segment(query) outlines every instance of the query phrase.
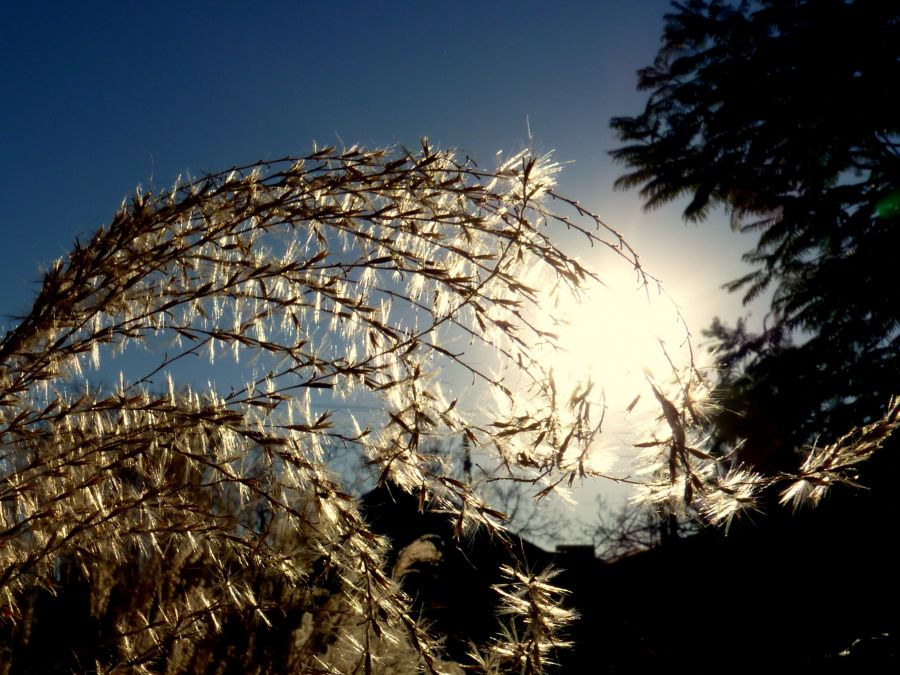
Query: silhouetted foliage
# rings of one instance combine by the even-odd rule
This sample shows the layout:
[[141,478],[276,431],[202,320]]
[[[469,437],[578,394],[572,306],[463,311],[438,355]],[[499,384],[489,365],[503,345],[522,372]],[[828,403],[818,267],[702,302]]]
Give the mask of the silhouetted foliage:
[[[639,72],[639,87],[650,94],[643,113],[611,121],[625,145],[611,154],[628,167],[618,186],[639,187],[648,209],[685,197],[684,219],[699,222],[721,207],[731,215],[732,228],[757,237],[755,247],[743,257],[753,271],[727,285],[748,303],[771,294],[771,307],[760,333],[750,331],[744,319],[731,328],[717,319],[708,331],[720,365],[707,449],[723,462],[747,466],[765,483],[788,472],[800,478],[770,495],[792,505],[817,504],[834,485],[862,483],[871,489],[844,493],[815,513],[748,524],[725,541],[712,531],[627,559],[613,570],[613,588],[637,576],[665,577],[672,585],[716,569],[710,617],[714,623],[727,622],[728,632],[714,631],[698,651],[693,623],[682,629],[652,619],[676,594],[654,604],[653,589],[631,595],[652,610],[624,615],[622,641],[641,654],[647,666],[683,664],[702,673],[741,653],[741,668],[756,670],[773,666],[828,672],[882,671],[897,660],[897,601],[900,591],[890,533],[896,527],[896,436],[900,366],[900,301],[895,260],[900,242],[900,119],[886,103],[900,95],[900,13],[896,4],[867,0],[686,0],[667,14],[662,47],[653,65]],[[866,468],[858,464],[872,446],[887,446]],[[750,600],[746,609],[735,609],[741,595]],[[620,661],[632,667],[631,649]],[[850,584],[836,591],[839,578]]]
[[682,537],[693,535],[702,528],[702,518],[694,512],[686,513],[679,517],[668,509],[651,508],[644,505],[627,502],[614,508],[609,506],[604,498],[599,498],[596,520],[590,523],[584,533],[590,537],[593,549],[598,559],[606,563],[610,563],[637,553],[671,543]]
[[619,187],[639,186],[649,208],[686,196],[685,219],[697,221],[722,205],[730,212],[734,229],[759,235],[755,248],[744,257],[755,269],[729,285],[730,290],[743,292],[745,303],[771,291],[771,310],[762,334],[750,334],[743,323],[732,329],[717,321],[709,331],[723,365],[715,427],[720,455],[738,447],[741,459],[770,475],[799,467],[805,459],[795,450],[813,442],[832,443],[850,428],[882,418],[890,398],[900,392],[900,319],[895,260],[900,243],[900,119],[888,103],[900,96],[900,12],[895,4],[869,0],[716,1],[692,0],[676,4],[667,16],[662,47],[653,65],[639,72],[639,88],[650,92],[646,108],[638,116],[614,118],[612,124],[626,145],[611,154],[630,169],[618,182]]

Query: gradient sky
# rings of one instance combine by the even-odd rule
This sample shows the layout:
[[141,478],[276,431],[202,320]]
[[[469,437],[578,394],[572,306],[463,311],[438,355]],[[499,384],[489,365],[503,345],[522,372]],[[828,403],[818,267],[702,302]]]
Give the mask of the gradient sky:
[[165,188],[180,174],[198,175],[237,164],[305,152],[312,144],[415,145],[424,134],[440,147],[454,147],[489,166],[498,150],[513,152],[527,145],[529,123],[535,148],[567,163],[558,189],[577,199],[626,236],[681,306],[696,335],[716,314],[733,318],[741,313],[740,301],[718,287],[743,272],[739,255],[753,243],[729,231],[723,217],[699,226],[681,223],[678,206],[644,214],[637,193],[612,192],[612,183],[623,169],[612,164],[606,153],[617,145],[607,125],[611,116],[638,113],[644,97],[635,90],[635,70],[650,63],[658,48],[667,0],[630,0],[478,2],[219,2],[6,2],[0,11],[0,50],[3,66],[0,114],[0,226],[5,244],[0,252],[0,323],[10,326],[10,315],[22,314],[37,290],[38,268],[66,252],[76,236],[87,236],[109,218],[135,186]]

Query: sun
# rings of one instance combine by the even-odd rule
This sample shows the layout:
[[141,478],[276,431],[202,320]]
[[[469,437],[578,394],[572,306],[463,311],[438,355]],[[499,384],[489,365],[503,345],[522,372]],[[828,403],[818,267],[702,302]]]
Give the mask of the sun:
[[548,300],[552,305],[546,308],[554,321],[559,335],[559,348],[545,353],[558,381],[572,385],[589,377],[601,394],[602,402],[610,414],[633,415],[648,409],[658,410],[649,382],[664,385],[673,379],[675,372],[690,366],[691,360],[688,331],[677,305],[654,284],[647,285],[633,273],[620,273],[588,288],[579,298],[568,296]]

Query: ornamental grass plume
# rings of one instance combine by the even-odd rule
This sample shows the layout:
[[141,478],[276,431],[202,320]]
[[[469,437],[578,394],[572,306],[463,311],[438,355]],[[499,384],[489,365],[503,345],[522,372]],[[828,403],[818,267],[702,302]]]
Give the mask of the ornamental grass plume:
[[[534,279],[572,293],[594,274],[553,242],[553,228],[568,228],[589,243],[612,251],[646,283],[654,283],[624,239],[587,211],[552,191],[557,164],[526,151],[487,171],[423,142],[419,151],[317,148],[304,157],[262,162],[180,183],[164,194],[138,193],[104,226],[50,268],[32,306],[0,342],[0,662],[8,674],[38,669],[186,673],[224,666],[245,672],[376,673],[459,672],[442,658],[440,640],[412,617],[410,601],[384,567],[388,542],[371,531],[346,483],[328,464],[335,450],[361,457],[378,482],[392,482],[449,512],[458,535],[474,526],[503,537],[503,517],[434,460],[428,449],[444,439],[465,437],[474,451],[492,454],[500,480],[527,481],[548,491],[594,473],[587,458],[600,428],[588,394],[558,395],[549,366],[535,356],[533,346],[556,340],[532,318],[543,311]],[[568,618],[546,577],[511,568],[503,597],[526,634],[497,639],[492,652],[537,673]],[[659,395],[676,447],[660,438],[656,446],[677,480],[691,452],[677,426],[686,424],[697,379],[692,370],[675,400]],[[445,379],[453,371],[512,404],[469,414]],[[374,422],[338,421],[329,405],[362,400],[384,412]],[[501,363],[496,371],[481,366],[485,352]]]
[[[491,448],[510,465],[520,460],[546,476],[569,471],[548,454],[522,453],[523,439],[543,435],[588,447],[590,432],[562,430],[553,409],[543,404],[518,419],[468,419],[434,379],[439,366],[454,367],[510,398],[518,395],[453,343],[490,350],[529,379],[539,400],[544,373],[530,356],[529,343],[553,339],[529,323],[537,292],[522,281],[539,269],[561,287],[574,288],[591,273],[553,244],[546,230],[554,223],[578,230],[588,242],[609,247],[637,267],[637,258],[620,237],[566,201],[580,222],[545,210],[557,167],[547,159],[522,152],[487,172],[423,142],[420,152],[318,148],[305,157],[258,163],[179,184],[164,194],[137,194],[116,213],[112,221],[50,268],[31,309],[0,342],[0,584],[6,671],[18,672],[40,659],[51,668],[193,672],[220,661],[263,672],[395,672],[398,659],[414,670],[441,671],[438,642],[410,618],[409,600],[384,570],[385,541],[371,532],[352,497],[326,463],[336,447],[365,459],[377,478],[423,494],[456,513],[458,532],[475,525],[501,531],[501,515],[476,498],[465,483],[441,472],[423,450],[431,441],[464,434],[474,446]],[[376,401],[385,411],[378,425],[339,424],[316,404],[324,391],[339,399]],[[49,606],[86,619],[77,635],[54,651],[39,642],[56,627]],[[204,373],[226,380],[239,372],[237,383],[197,385]],[[84,608],[65,604],[81,588]]]

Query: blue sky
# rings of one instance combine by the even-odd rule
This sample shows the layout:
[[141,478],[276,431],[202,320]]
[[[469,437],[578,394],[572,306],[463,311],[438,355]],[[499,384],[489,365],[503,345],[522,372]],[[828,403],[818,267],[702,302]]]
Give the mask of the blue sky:
[[38,266],[66,252],[74,238],[101,226],[136,185],[166,187],[181,173],[196,175],[244,162],[302,152],[315,140],[327,144],[416,144],[421,135],[490,164],[497,150],[514,151],[528,143],[527,118],[538,150],[554,150],[557,160],[571,163],[562,174],[561,191],[582,201],[634,241],[649,269],[661,277],[698,328],[714,314],[737,313],[737,301],[716,288],[739,272],[739,255],[748,245],[719,222],[698,226],[682,224],[676,208],[642,214],[637,193],[613,193],[612,182],[621,171],[605,155],[616,143],[607,126],[611,116],[638,112],[643,97],[635,90],[635,71],[650,62],[656,51],[668,2],[660,0],[596,0],[592,2],[198,2],[93,2],[5,3],[2,12],[3,100],[0,110],[0,142],[5,160],[0,167],[0,226],[4,235],[0,281],[6,291],[0,314],[21,313],[34,292]]
[[516,151],[529,143],[529,125],[537,151],[554,150],[557,161],[567,162],[559,188],[602,216],[638,249],[647,269],[663,280],[697,334],[717,314],[732,318],[741,313],[739,300],[718,287],[741,273],[740,253],[752,243],[729,231],[723,217],[699,226],[682,224],[677,206],[644,214],[637,193],[614,193],[611,185],[621,171],[606,155],[617,143],[607,127],[611,116],[638,113],[644,97],[635,90],[636,70],[650,63],[658,48],[667,0],[631,0],[479,2],[220,2],[8,2],[0,11],[0,51],[3,61],[0,119],[0,229],[2,233],[0,322],[10,326],[9,316],[23,313],[37,289],[38,268],[66,252],[76,236],[86,236],[105,222],[135,186],[165,188],[180,174],[198,175],[238,164],[305,152],[314,140],[322,144],[415,145],[423,135],[490,165],[497,150]]

